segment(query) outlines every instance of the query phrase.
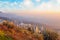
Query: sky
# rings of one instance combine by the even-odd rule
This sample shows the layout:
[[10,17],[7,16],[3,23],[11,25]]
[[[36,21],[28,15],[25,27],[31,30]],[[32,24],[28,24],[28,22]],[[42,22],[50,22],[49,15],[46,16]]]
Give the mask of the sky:
[[60,27],[60,0],[0,0],[0,11],[7,12],[11,12],[18,15],[26,17],[29,17],[33,19],[36,18],[37,21],[41,21],[43,23],[47,23],[53,25],[54,24],[55,25],[59,25]]
[[[60,0],[0,0],[0,10],[4,11],[8,11],[15,12],[16,11],[17,12],[23,11],[26,12],[26,11],[31,12],[29,11],[37,12],[35,11],[39,12],[44,11],[49,11],[60,12]],[[14,11],[13,11],[13,10],[14,10]]]

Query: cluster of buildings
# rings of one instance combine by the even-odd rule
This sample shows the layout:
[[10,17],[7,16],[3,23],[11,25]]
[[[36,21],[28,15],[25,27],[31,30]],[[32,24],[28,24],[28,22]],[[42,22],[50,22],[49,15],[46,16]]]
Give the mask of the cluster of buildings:
[[[45,29],[44,26],[39,26],[34,24],[26,24],[26,23],[21,22],[20,24],[16,24],[18,27],[27,29],[30,28],[31,30],[34,31],[35,33],[41,33],[41,31],[44,31]],[[2,22],[2,20],[0,20],[0,22]],[[4,20],[3,21],[4,21]]]
[[31,24],[21,23],[18,25],[16,25],[26,29],[30,28],[30,29],[36,33],[40,33],[46,29],[42,26],[35,25]]

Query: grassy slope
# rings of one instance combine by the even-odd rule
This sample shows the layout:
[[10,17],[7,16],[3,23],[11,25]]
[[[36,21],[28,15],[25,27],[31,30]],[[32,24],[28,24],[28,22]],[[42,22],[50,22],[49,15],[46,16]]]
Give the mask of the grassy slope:
[[0,24],[0,29],[1,33],[0,31],[1,35],[4,35],[0,37],[0,40],[43,40],[43,38],[42,34],[39,34],[39,37],[38,35],[34,35],[32,32],[22,28],[18,28],[17,26],[12,25],[12,28],[9,28],[8,26]]

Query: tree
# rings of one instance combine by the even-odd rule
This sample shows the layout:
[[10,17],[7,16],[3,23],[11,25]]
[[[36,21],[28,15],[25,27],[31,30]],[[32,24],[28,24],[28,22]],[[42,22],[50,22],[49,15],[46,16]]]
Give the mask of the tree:
[[31,32],[32,33],[34,33],[34,29],[30,27],[29,26],[27,30]]
[[6,26],[8,27],[6,28],[13,28],[14,26],[14,24],[10,22],[6,21],[5,20],[2,24]]
[[44,37],[44,40],[57,40],[58,36],[59,35],[55,32],[49,31],[47,29],[45,33],[43,33]]

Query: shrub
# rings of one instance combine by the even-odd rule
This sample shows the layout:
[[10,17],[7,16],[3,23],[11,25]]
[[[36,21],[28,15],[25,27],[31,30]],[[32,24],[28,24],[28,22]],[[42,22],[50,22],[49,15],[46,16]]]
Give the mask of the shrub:
[[8,36],[9,37],[5,36],[5,35],[4,31],[0,30],[0,40],[12,40],[12,38]]
[[1,29],[0,32],[0,36],[3,36],[5,34]]
[[0,40],[13,40],[13,38],[12,37],[8,37],[3,35],[4,36],[0,36]]

